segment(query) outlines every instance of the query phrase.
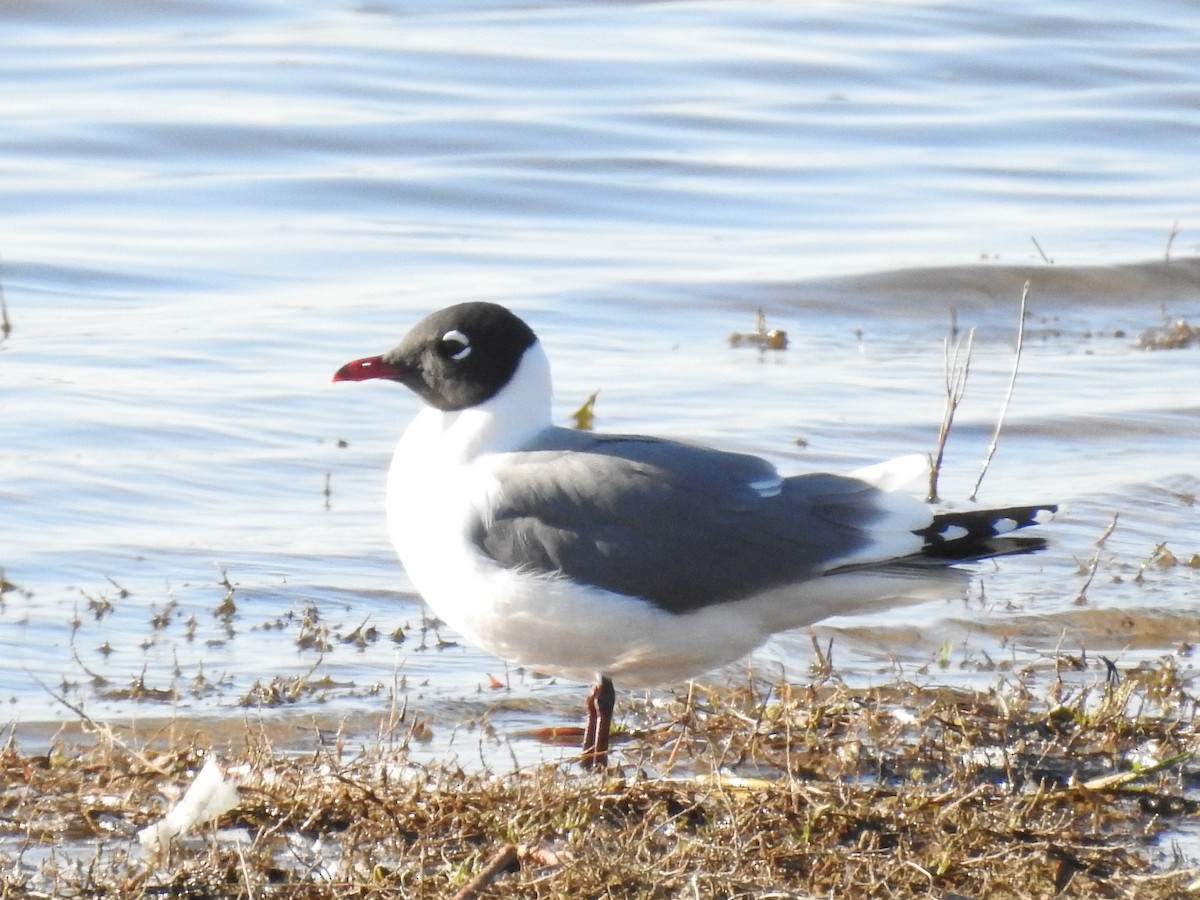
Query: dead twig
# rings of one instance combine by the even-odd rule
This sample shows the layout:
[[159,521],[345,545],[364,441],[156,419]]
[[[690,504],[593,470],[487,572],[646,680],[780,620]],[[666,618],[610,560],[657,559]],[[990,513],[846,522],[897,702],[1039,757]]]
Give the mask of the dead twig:
[[1035,247],[1045,262],[1052,265],[1054,264],[1053,258],[1048,257],[1037,240],[1036,237],[1031,235],[1031,239]]
[[1020,364],[1024,341],[1025,323],[1030,282],[1026,281],[1023,288],[1020,304],[1019,321],[1013,365],[1007,390],[991,441],[978,477],[968,499],[972,501],[976,500],[978,491],[989,467],[997,448],[1004,422],[1014,391]]
[[810,670],[814,676],[819,677],[822,681],[829,678],[833,671],[832,651],[833,645],[833,637],[831,636],[825,649],[821,648],[818,637],[814,629],[810,627],[809,634],[814,650],[814,658],[810,666]]
[[1114,514],[1112,520],[1100,537],[1096,540],[1095,545],[1098,547],[1103,547],[1118,525],[1119,516],[1119,512]]
[[[1164,261],[1168,263],[1171,261],[1171,252],[1173,243],[1179,232],[1179,220],[1177,219],[1170,230],[1168,236],[1164,253]],[[7,329],[4,333],[7,334]]]
[[483,869],[454,895],[454,900],[473,900],[493,881],[500,875],[512,868],[518,861],[519,855],[517,846],[513,844],[507,844],[491,857]]
[[[951,352],[951,338],[945,339],[944,348],[946,403],[942,422],[939,431],[936,449],[930,468],[929,488],[926,502],[935,503],[939,501],[938,482],[943,461],[946,444],[957,409],[964,395],[969,372],[975,331],[970,329],[965,340],[955,338]],[[952,325],[952,334],[957,335],[957,321]]]
[[3,262],[0,258],[0,342],[8,338],[12,331],[12,326],[9,317],[3,289]]
[[1078,606],[1087,604],[1087,592],[1093,581],[1097,572],[1099,563],[1100,551],[1098,550],[1094,555],[1089,565],[1087,576],[1077,596],[1073,602]]

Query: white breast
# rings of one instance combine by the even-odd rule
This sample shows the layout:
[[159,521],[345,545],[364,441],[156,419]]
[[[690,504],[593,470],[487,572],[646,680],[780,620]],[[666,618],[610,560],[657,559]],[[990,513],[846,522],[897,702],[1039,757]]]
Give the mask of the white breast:
[[465,639],[498,657],[545,672],[588,681],[602,671],[627,686],[681,680],[713,666],[715,655],[735,660],[762,640],[762,623],[752,625],[753,616],[739,616],[741,627],[714,629],[696,617],[667,614],[641,601],[551,575],[505,569],[479,550],[469,536],[472,524],[485,517],[498,484],[492,473],[515,448],[526,446],[549,424],[549,368],[540,345],[533,345],[507,387],[483,405],[452,414],[425,407],[400,439],[389,473],[388,516],[391,539],[416,589],[436,614]]

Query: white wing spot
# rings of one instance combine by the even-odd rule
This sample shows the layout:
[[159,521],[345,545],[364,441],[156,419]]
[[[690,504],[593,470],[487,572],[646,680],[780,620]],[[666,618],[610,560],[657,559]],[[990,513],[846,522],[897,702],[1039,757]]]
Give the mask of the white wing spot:
[[750,482],[748,486],[762,497],[767,498],[776,496],[781,493],[783,481],[781,477],[777,476],[770,479],[765,479],[760,481]]
[[950,541],[961,539],[969,535],[969,530],[963,526],[957,525],[948,525],[942,530],[941,535],[945,540]]
[[1048,509],[1039,509],[1033,514],[1033,522],[1040,525],[1045,524],[1054,518],[1054,512]]
[[1001,518],[996,520],[993,524],[994,531],[998,534],[1002,534],[1010,532],[1018,528],[1019,524],[1016,520],[1009,518]]

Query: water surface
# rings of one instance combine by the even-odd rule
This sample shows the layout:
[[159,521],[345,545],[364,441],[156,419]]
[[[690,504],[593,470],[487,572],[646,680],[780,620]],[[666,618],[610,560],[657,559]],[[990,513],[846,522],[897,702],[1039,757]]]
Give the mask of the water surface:
[[[1029,280],[1031,309],[1017,390],[980,502],[1064,502],[1047,553],[982,566],[969,598],[829,625],[841,677],[866,681],[911,677],[989,685],[1006,675],[987,661],[1041,662],[1061,647],[1103,652],[1126,666],[1171,655],[1185,669],[1197,639],[1197,583],[1200,402],[1197,349],[1146,352],[1138,335],[1182,318],[1200,324],[1199,21],[1185,1],[1048,10],[1041,4],[816,3],[464,4],[445,12],[397,2],[340,5],[243,0],[229,3],[9,4],[1,17],[6,124],[0,136],[0,276],[13,331],[0,345],[0,564],[10,585],[0,608],[0,690],[11,719],[32,731],[86,714],[119,723],[181,716],[337,724],[368,735],[392,703],[431,724],[423,754],[491,762],[512,732],[575,719],[581,688],[511,670],[430,627],[386,540],[382,496],[387,457],[415,401],[389,385],[328,385],[342,362],[388,349],[419,316],[448,303],[483,298],[513,305],[543,334],[557,372],[559,421],[599,389],[598,428],[679,436],[766,455],[785,469],[848,468],[932,448],[943,406],[943,343],[952,324],[977,330],[971,380],[947,453],[942,496],[965,504],[1009,381],[1020,292]],[[781,636],[753,658],[756,672],[806,678],[812,645],[803,634]],[[782,354],[729,348],[728,334],[753,329],[758,308],[792,337]],[[327,682],[275,707],[280,687],[307,679]],[[515,739],[521,760],[567,753]],[[362,625],[377,631],[363,646],[340,641]],[[1085,603],[1075,603],[1098,551]],[[743,665],[712,677],[745,678]],[[474,726],[487,714],[498,736]]]

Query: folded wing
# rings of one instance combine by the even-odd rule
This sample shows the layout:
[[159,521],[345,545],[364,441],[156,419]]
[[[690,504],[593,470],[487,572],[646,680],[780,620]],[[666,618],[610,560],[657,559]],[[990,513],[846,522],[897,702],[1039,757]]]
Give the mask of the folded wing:
[[483,551],[504,566],[558,574],[619,593],[644,597],[666,611],[681,613],[810,580],[841,566],[870,564],[921,552],[924,540],[916,531],[930,526],[933,516],[918,500],[888,494],[859,479],[820,473],[782,479],[770,464],[759,458],[655,439],[599,435],[557,429],[539,439],[538,448],[507,455],[496,473],[498,487],[490,520],[479,519],[472,538]]

